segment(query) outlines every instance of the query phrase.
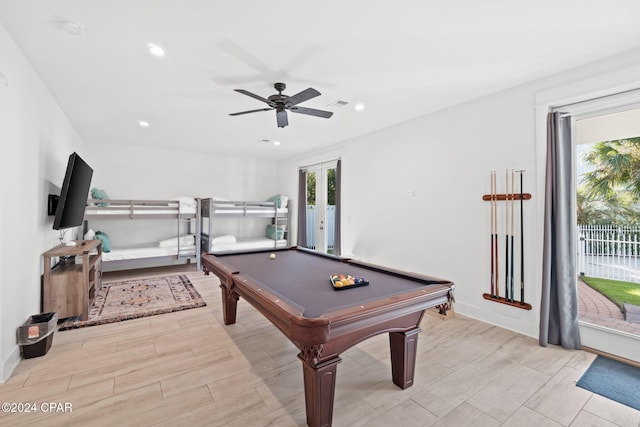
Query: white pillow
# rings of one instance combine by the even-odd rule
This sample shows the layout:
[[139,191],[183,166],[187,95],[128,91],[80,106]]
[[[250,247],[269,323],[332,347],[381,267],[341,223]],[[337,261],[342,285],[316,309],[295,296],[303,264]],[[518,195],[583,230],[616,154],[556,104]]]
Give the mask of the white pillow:
[[173,199],[179,201],[180,205],[183,206],[195,207],[198,205],[197,204],[196,200],[192,197],[185,196],[181,196]]
[[94,230],[90,229],[85,233],[84,238],[84,240],[92,240],[96,239],[96,235]]
[[236,239],[235,236],[231,235],[220,235],[222,236],[217,236],[211,239],[210,245],[211,244],[232,244],[236,243]]
[[195,244],[195,235],[187,235],[185,236],[177,237],[161,240],[158,243],[158,247],[173,247],[182,246],[190,246]]

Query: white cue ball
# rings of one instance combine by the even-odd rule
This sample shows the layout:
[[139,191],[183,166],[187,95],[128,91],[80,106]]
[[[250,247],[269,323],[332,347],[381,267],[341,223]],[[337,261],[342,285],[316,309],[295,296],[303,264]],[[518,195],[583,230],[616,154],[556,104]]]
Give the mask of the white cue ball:
[[270,259],[274,259],[276,258],[276,254],[275,253],[271,253],[270,255]]

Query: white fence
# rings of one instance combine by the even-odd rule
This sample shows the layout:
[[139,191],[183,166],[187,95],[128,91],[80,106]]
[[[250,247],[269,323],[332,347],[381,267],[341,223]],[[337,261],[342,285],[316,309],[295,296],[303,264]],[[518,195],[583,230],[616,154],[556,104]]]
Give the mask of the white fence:
[[[316,205],[312,206],[307,206],[306,217],[306,225],[307,247],[312,249],[316,249],[316,235],[317,231],[316,220]],[[327,247],[328,251],[332,251],[334,248],[335,224],[335,206],[329,205],[327,208],[325,219],[325,225],[327,240]]]
[[640,227],[623,227],[608,225],[578,225],[578,271],[581,275],[640,283]]

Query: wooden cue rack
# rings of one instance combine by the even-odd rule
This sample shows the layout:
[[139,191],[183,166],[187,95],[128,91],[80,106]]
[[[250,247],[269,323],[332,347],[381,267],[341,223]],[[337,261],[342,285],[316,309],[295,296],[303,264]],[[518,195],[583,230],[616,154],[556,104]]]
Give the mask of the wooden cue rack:
[[529,200],[533,197],[528,193],[523,193],[521,197],[519,193],[516,194],[507,194],[483,195],[482,198],[485,201],[498,200],[496,201],[515,200]]
[[483,293],[483,297],[484,299],[496,302],[515,307],[527,310],[531,310],[532,308],[531,304],[527,303],[523,303],[514,299],[513,301],[508,301],[505,297],[497,296],[493,296],[488,293]]
[[[481,197],[485,201],[490,201],[494,200],[498,201],[513,200],[530,200],[532,197],[530,193],[516,193],[512,194],[486,194]],[[527,310],[531,310],[532,308],[531,304],[527,303],[523,303],[514,299],[513,301],[508,300],[504,297],[492,295],[488,293],[483,293],[483,298],[488,300],[515,307]]]

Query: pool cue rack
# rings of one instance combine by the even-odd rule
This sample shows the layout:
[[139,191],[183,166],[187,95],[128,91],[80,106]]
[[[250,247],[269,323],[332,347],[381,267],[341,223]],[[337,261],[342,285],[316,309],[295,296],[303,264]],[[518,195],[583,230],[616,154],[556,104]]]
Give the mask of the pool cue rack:
[[508,300],[504,297],[498,296],[493,296],[488,293],[484,293],[483,296],[484,299],[496,302],[526,310],[531,310],[532,308],[531,304],[527,303],[523,303],[514,299],[514,301]]
[[533,197],[528,193],[522,193],[522,198],[520,194],[497,194],[493,195],[489,194],[489,195],[486,194],[481,197],[485,201],[498,200],[496,201],[515,200],[529,200]]
[[[482,297],[487,300],[526,310],[531,310],[531,304],[524,302],[524,256],[521,252],[521,297],[519,301],[515,299],[514,279],[513,275],[515,262],[513,250],[514,242],[515,201],[520,199],[520,220],[521,226],[520,233],[522,253],[524,249],[524,230],[522,224],[522,204],[524,200],[531,200],[531,194],[522,192],[522,171],[517,171],[520,175],[520,192],[515,193],[515,171],[511,170],[511,192],[509,192],[509,174],[508,169],[506,173],[505,193],[500,194],[496,191],[497,179],[495,170],[491,172],[491,194],[482,195],[482,200],[491,202],[491,293],[483,293]],[[507,253],[505,257],[507,271],[509,267],[508,259],[509,239],[511,236],[511,292],[505,289],[506,296],[500,296],[499,271],[498,260],[500,256],[498,248],[499,235],[497,222],[498,216],[498,201],[505,201],[505,218],[508,222],[505,226],[506,247]],[[508,231],[509,222],[507,210],[511,204],[511,235]],[[509,273],[505,270],[505,277]],[[507,284],[507,279],[505,279],[505,288]]]

